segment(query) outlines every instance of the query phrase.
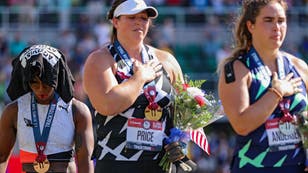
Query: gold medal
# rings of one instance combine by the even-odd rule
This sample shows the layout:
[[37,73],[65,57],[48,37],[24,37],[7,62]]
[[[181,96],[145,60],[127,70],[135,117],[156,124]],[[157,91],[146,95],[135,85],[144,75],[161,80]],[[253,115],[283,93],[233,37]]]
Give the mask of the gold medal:
[[162,110],[160,106],[159,105],[157,109],[151,109],[148,107],[147,106],[144,112],[146,119],[149,120],[158,121],[162,116]]
[[46,158],[43,162],[39,162],[35,161],[33,164],[33,166],[34,170],[38,173],[45,173],[49,170],[50,164],[48,160]]

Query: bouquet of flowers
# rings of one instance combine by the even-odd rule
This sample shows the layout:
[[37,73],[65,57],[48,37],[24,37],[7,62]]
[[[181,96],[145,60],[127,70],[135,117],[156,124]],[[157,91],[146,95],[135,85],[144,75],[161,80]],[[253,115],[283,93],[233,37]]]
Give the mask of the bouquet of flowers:
[[[221,118],[224,116],[220,102],[216,100],[212,94],[207,94],[201,89],[201,85],[206,81],[204,80],[197,80],[193,81],[185,82],[186,84],[176,83],[175,88],[174,113],[173,120],[174,128],[171,129],[170,134],[165,140],[166,144],[174,142],[180,142],[185,152],[186,145],[190,139],[194,142],[206,152],[209,154],[209,149],[206,137],[203,131],[203,127],[204,127]],[[166,153],[161,160],[159,164],[165,171],[169,170],[171,166],[167,153]]]

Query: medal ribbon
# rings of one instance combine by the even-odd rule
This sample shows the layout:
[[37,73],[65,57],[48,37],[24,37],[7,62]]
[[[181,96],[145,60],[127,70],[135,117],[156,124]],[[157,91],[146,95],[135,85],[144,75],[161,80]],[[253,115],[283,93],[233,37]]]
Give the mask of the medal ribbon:
[[260,77],[262,77],[262,84],[265,88],[269,86],[271,82],[271,72],[268,67],[269,66],[264,65],[264,64],[260,57],[256,51],[254,47],[251,47],[247,55],[250,58],[248,59],[252,59],[255,64],[256,64],[257,68],[256,70],[260,73]]
[[[285,122],[292,122],[294,120],[292,115],[290,113],[290,105],[291,100],[289,99],[283,99],[283,100],[279,102],[279,105],[281,110],[283,114],[283,117],[279,120],[284,123]],[[278,56],[277,61],[278,73],[278,77],[281,79],[285,78],[285,76],[286,76],[284,67],[283,58],[280,56]]]
[[278,56],[277,60],[278,74],[279,78],[282,79],[286,77],[284,76],[286,76],[284,67],[283,58],[280,56]]
[[[263,75],[265,79],[268,83],[268,87],[270,87],[271,76],[271,72],[267,66],[265,66],[255,49],[252,47],[247,55],[251,57],[250,58],[254,59],[254,60],[259,67],[262,67],[260,71]],[[288,99],[283,99],[279,104],[280,108],[284,115],[281,121],[285,122],[289,122],[293,121],[293,118],[290,113],[289,106],[290,108],[290,102],[292,102]],[[282,57],[281,54],[279,54],[276,61],[278,70],[277,69],[278,78],[281,79],[285,78],[286,75],[285,70],[284,62]]]
[[36,99],[35,101],[34,95],[32,92],[31,97],[31,116],[33,124],[33,128],[34,138],[38,155],[36,159],[37,162],[42,163],[47,157],[44,153],[49,135],[52,122],[55,114],[57,103],[57,101],[59,97],[57,93],[54,94],[54,97],[49,106],[49,107],[43,129],[42,134],[40,132],[40,126],[38,113]]
[[[144,93],[146,97],[149,102],[148,108],[152,110],[154,110],[158,109],[159,105],[155,102],[156,94],[155,82],[153,81],[149,83],[144,87]],[[129,74],[133,75],[133,64],[131,60],[131,59],[126,51],[121,45],[118,40],[115,40],[113,45],[114,45],[116,51],[120,56],[125,63],[129,68]],[[146,50],[144,44],[142,47],[141,55],[143,64],[144,63],[151,59],[149,58],[151,57]]]
[[154,85],[148,85],[144,90],[144,94],[149,102],[148,108],[152,110],[154,110],[158,109],[159,105],[155,102],[156,94],[156,89]]
[[283,100],[279,103],[279,105],[281,110],[283,114],[283,117],[279,120],[282,122],[291,122],[293,121],[293,117],[290,113],[289,106],[290,108],[290,99],[285,99]]
[[[127,72],[131,75],[133,75],[133,63],[130,57],[125,49],[123,48],[118,40],[115,40],[113,44],[116,51],[120,56],[121,58],[125,63],[128,67]],[[150,57],[148,53],[145,48],[144,44],[142,47],[141,55],[143,64],[144,63],[147,62],[150,58]]]
[[[251,48],[248,53],[249,58],[253,59],[257,66],[258,66],[258,70],[261,72],[264,79],[269,86],[270,84],[271,76],[271,72],[268,67],[269,66],[264,65],[264,64],[260,57],[254,48],[255,47],[251,47]],[[285,71],[283,59],[280,54],[279,54],[276,61],[277,62],[278,72],[277,71],[279,80],[280,79],[282,79],[286,76]]]

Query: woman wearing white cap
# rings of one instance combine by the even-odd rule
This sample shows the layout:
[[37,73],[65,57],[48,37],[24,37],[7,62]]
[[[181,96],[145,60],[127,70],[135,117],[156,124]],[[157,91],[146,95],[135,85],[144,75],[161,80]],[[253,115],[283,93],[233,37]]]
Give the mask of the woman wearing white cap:
[[[99,49],[90,54],[86,62],[84,72],[84,83],[85,89],[93,106],[96,110],[97,134],[97,141],[94,155],[96,159],[96,172],[121,173],[129,172],[139,173],[150,172],[157,173],[164,172],[158,164],[164,152],[164,148],[163,139],[166,132],[167,136],[171,125],[171,111],[173,92],[172,85],[178,80],[183,81],[182,71],[177,61],[171,54],[148,45],[144,43],[152,19],[157,17],[158,13],[154,7],[147,6],[143,0],[115,0],[107,17],[112,21],[113,27],[113,32],[110,43],[105,47]],[[183,158],[184,156],[179,145],[175,145],[171,161],[175,161]]]

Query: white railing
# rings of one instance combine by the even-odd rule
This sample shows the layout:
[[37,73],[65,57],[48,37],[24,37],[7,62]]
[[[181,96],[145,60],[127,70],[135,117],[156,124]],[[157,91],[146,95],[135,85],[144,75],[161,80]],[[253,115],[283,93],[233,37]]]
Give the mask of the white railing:
[[[22,28],[23,29],[36,30],[46,28],[60,29],[61,22],[66,22],[64,25],[68,27],[72,27],[76,25],[78,21],[77,17],[81,14],[92,14],[84,7],[73,7],[69,9],[53,8],[41,8],[39,7],[31,9],[27,8],[13,6],[9,7],[0,6],[0,28],[7,30],[17,30],[21,28],[15,27],[25,23],[30,25],[31,27],[26,28]],[[157,21],[159,22],[163,17],[170,16],[174,18],[176,26],[183,26],[200,25],[206,21],[208,16],[214,15],[218,15],[223,16],[230,22],[232,22],[232,19],[239,9],[236,7],[227,7],[223,10],[218,12],[214,9],[209,7],[202,10],[198,10],[194,8],[190,7],[157,7],[160,15]],[[292,7],[288,12],[290,21],[287,21],[293,26],[299,27],[304,27],[308,25],[308,7]],[[105,17],[107,13],[107,7],[101,9],[101,17]],[[226,20],[226,24],[228,24]]]

